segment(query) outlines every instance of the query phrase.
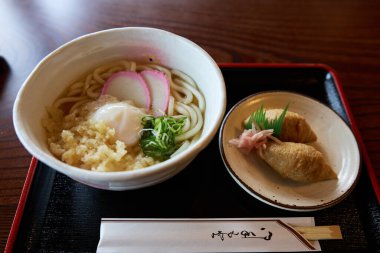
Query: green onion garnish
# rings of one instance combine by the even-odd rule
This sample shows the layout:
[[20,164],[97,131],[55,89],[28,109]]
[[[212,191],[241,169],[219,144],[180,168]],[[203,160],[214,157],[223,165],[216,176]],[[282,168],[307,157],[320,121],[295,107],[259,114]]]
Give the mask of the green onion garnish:
[[156,118],[152,116],[146,116],[142,118],[142,122],[143,128],[142,135],[140,139],[140,145],[145,155],[149,156],[157,160],[162,161],[166,160],[178,149],[178,145],[175,140],[175,137],[181,134],[184,126],[186,117],[181,117],[177,118],[170,116],[162,116]]

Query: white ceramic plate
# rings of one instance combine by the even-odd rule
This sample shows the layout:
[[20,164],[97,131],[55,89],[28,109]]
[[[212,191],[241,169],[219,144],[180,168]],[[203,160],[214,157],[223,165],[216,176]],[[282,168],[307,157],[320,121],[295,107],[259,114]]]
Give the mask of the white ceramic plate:
[[[219,142],[220,150],[225,166],[233,178],[243,189],[256,198],[270,205],[287,210],[296,211],[314,211],[329,207],[338,203],[348,196],[357,182],[360,170],[360,155],[358,146],[354,136],[350,129],[340,116],[323,104],[311,98],[296,93],[277,91],[254,94],[240,101],[227,114],[220,129]],[[266,109],[275,108],[283,108],[289,103],[289,111],[295,112],[305,117],[319,139],[312,145],[320,151],[338,176],[338,180],[331,180],[308,184],[297,183],[281,177],[262,160],[254,154],[246,155],[241,152],[235,147],[228,143],[229,140],[238,137],[243,130],[243,121],[263,104]]]

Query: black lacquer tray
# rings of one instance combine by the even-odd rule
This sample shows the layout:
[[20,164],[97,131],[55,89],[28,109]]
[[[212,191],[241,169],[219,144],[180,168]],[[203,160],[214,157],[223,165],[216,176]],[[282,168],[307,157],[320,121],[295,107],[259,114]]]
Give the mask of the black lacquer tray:
[[[143,189],[118,192],[95,189],[74,181],[33,158],[8,242],[6,252],[25,252],[95,252],[98,244],[101,218],[208,218],[253,217],[290,217],[311,216],[315,217],[316,225],[340,225],[344,240],[320,241],[323,251],[338,252],[357,252],[380,251],[380,209],[367,170],[371,166],[366,159],[362,159],[360,179],[352,193],[343,201],[332,207],[323,210],[311,212],[291,212],[266,205],[251,196],[238,186],[228,173],[219,153],[217,134],[208,147],[200,153],[188,167],[176,176],[160,184]],[[282,90],[293,91],[313,97],[332,108],[352,127],[357,138],[361,139],[344,98],[344,94],[335,73],[329,67],[318,64],[220,64],[225,79],[227,90],[227,111],[238,101],[253,93],[269,90]]]

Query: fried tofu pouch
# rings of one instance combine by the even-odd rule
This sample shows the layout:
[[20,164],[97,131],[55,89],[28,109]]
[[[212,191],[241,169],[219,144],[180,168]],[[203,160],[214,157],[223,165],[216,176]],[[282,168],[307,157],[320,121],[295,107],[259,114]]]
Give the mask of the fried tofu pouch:
[[262,158],[277,172],[283,177],[297,182],[310,183],[327,180],[338,179],[336,174],[323,158],[322,153],[317,150],[313,147],[302,143],[284,142],[280,144],[271,141],[267,143],[267,147],[262,153]]
[[[284,121],[282,126],[281,133],[279,139],[282,141],[288,142],[307,143],[313,142],[317,140],[317,136],[316,135],[307,122],[305,118],[295,112],[287,111],[285,115]],[[275,117],[279,117],[283,111],[283,109],[270,109],[266,111],[266,116],[269,120],[273,120]]]
[[[307,143],[313,142],[317,140],[317,136],[316,135],[310,126],[307,122],[305,118],[295,112],[287,111],[285,115],[284,121],[282,125],[281,132],[279,139],[282,141],[288,142]],[[266,112],[266,117],[269,121],[279,117],[283,111],[283,109],[267,109]],[[250,118],[249,117],[244,121],[245,126]]]

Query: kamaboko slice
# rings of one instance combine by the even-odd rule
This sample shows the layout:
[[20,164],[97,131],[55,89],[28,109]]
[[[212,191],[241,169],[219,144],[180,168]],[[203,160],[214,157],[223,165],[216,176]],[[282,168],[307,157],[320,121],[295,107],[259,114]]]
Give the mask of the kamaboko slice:
[[102,95],[107,94],[115,97],[122,101],[125,100],[130,100],[134,102],[135,106],[142,108],[150,109],[151,105],[151,97],[149,89],[147,84],[144,79],[139,73],[130,71],[122,71],[114,74],[110,76],[104,85],[102,91]]
[[165,115],[168,106],[170,93],[170,84],[165,74],[159,71],[155,70],[145,70],[140,73],[146,82],[149,88],[151,96],[152,102],[152,110],[155,116],[160,116]]

